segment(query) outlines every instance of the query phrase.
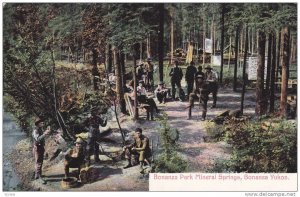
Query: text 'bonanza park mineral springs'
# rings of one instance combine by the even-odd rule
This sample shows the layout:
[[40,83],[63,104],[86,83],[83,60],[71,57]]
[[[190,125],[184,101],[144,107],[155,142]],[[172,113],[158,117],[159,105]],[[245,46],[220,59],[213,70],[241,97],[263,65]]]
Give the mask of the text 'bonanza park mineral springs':
[[215,180],[243,182],[267,179],[271,181],[283,181],[278,186],[273,182],[274,187],[285,187],[297,171],[297,3],[4,3],[3,8],[3,130],[3,191],[150,191],[152,182],[168,179]]

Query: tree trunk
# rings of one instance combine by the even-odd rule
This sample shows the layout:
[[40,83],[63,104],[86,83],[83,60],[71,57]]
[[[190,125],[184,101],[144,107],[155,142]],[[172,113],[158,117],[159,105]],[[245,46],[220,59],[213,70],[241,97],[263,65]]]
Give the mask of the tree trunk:
[[287,114],[286,115],[287,111],[286,109],[287,107],[287,96],[288,76],[289,58],[289,43],[290,31],[289,27],[284,27],[282,30],[282,37],[281,39],[283,43],[283,52],[282,71],[281,90],[280,111],[280,116],[284,118],[286,118]]
[[231,54],[231,45],[232,45],[231,41],[231,37],[230,35],[229,44],[229,51],[228,56],[229,54],[228,61],[228,67],[227,71],[229,74],[230,70],[230,66]]
[[241,114],[243,114],[244,102],[245,89],[246,85],[246,80],[247,82],[246,75],[246,62],[248,51],[248,26],[246,26],[246,33],[245,48],[244,58],[243,71],[243,84],[242,89],[241,102],[240,111],[241,109]]
[[138,110],[137,91],[137,85],[136,70],[136,56],[134,53],[133,58],[133,62],[134,66],[133,68],[133,72],[134,88],[133,86],[134,90],[134,99],[135,97],[134,102],[134,120],[137,120],[139,117]]
[[170,54],[171,52],[170,57],[170,65],[174,64],[173,63],[173,59],[174,47],[174,22],[173,15],[173,11],[171,11],[171,28],[170,26],[171,30],[170,29],[171,33],[171,36],[170,34],[171,38],[171,45],[170,43],[171,47],[170,45],[171,50],[169,51],[171,51]]
[[214,25],[214,13],[212,17],[211,28],[211,33],[212,47],[212,54],[214,54],[214,39],[213,35],[214,31],[213,32],[214,28],[213,29]]
[[106,56],[105,54],[106,62],[105,60],[107,68],[107,69],[110,74],[112,71],[112,53],[111,46],[112,45],[108,44],[106,46]]
[[120,54],[120,58],[121,72],[122,86],[123,87],[127,86],[126,85],[126,81],[125,77],[126,73],[125,62],[125,56],[124,52],[121,52]]
[[148,34],[147,39],[147,49],[146,47],[147,53],[147,58],[150,58],[151,57],[150,50],[150,34]]
[[205,64],[205,43],[206,31],[205,16],[203,16],[203,52],[202,56],[203,60],[203,67]]
[[273,34],[269,33],[268,40],[268,51],[267,64],[267,68],[266,83],[266,87],[265,87],[267,95],[267,99],[269,100],[269,96],[270,84],[270,75],[271,69],[272,49],[272,35]]
[[264,80],[265,54],[265,49],[266,37],[264,32],[260,31],[259,32],[259,36],[258,55],[257,76],[256,91],[256,107],[255,109],[256,115],[260,116],[264,114],[265,114],[265,109],[264,109],[266,105],[265,100],[266,102],[264,95],[263,90],[264,92]]
[[255,46],[254,41],[254,28],[251,28],[251,55],[253,55],[254,51],[254,44]]
[[274,32],[272,36],[273,37],[272,42],[272,62],[271,66],[270,81],[270,106],[269,111],[270,113],[274,113],[275,99],[275,81],[276,63],[276,33]]
[[239,29],[237,26],[236,30],[235,45],[235,59],[234,74],[233,90],[234,91],[236,92],[237,90],[237,72],[238,66],[239,50]]
[[93,59],[92,61],[93,63],[92,62],[93,67],[92,69],[93,81],[94,91],[95,91],[99,90],[98,83],[100,78],[100,74],[98,70],[97,63],[97,61],[98,53],[96,49],[93,49],[92,51],[93,57],[92,55]]
[[224,36],[225,30],[224,24],[225,10],[225,6],[226,5],[222,4],[222,10],[221,25],[221,61],[220,76],[219,82],[222,83],[223,75],[223,71],[224,57],[223,59],[224,55],[224,38],[225,40]]
[[126,113],[126,107],[124,97],[122,82],[122,78],[121,76],[122,70],[120,58],[120,52],[118,51],[116,51],[116,63],[117,63],[115,67],[116,75],[116,85],[117,99],[119,103],[120,107],[122,113]]
[[278,82],[279,80],[278,81],[280,67],[281,51],[281,33],[280,30],[277,36],[278,36],[277,54],[276,69],[275,81]]
[[162,3],[160,4],[159,5],[159,24],[158,41],[158,47],[159,65],[159,80],[162,81],[163,81],[163,61],[164,51],[163,46],[164,46],[163,42],[164,30],[164,4]]
[[140,61],[144,60],[143,59],[143,42],[141,41],[139,45],[140,45]]

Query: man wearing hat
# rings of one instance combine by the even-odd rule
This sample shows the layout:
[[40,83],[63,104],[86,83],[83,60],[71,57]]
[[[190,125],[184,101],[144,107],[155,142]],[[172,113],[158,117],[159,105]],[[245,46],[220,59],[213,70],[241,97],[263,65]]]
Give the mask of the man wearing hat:
[[189,105],[188,118],[186,119],[191,119],[192,113],[192,109],[194,106],[194,102],[195,100],[199,100],[199,104],[202,104],[202,116],[201,120],[205,120],[207,111],[207,107],[208,97],[209,92],[207,88],[208,86],[204,81],[204,75],[199,74],[197,75],[196,76],[196,87],[193,92],[189,95]]
[[147,74],[147,78],[146,85],[151,85],[152,88],[154,84],[153,77],[154,66],[152,62],[151,58],[147,58],[147,63],[145,63],[145,69]]
[[140,168],[142,168],[144,164],[144,162],[149,165],[150,164],[148,159],[151,157],[151,150],[149,144],[149,139],[145,136],[142,133],[142,129],[140,128],[136,128],[133,139],[134,139],[134,142],[131,144],[123,147],[123,150],[125,154],[125,158],[127,159],[128,163],[124,168],[124,169],[128,168],[132,166],[131,159],[132,155],[137,155],[140,166]]
[[44,123],[42,119],[38,118],[35,121],[35,127],[32,134],[33,140],[33,152],[35,160],[35,179],[41,179],[42,173],[42,167],[44,158],[45,146],[45,137],[50,134],[50,127],[49,125],[45,131],[43,131]]
[[144,84],[142,80],[140,81],[139,82],[139,86],[137,88],[137,98],[139,103],[146,104],[144,107],[146,109],[147,113],[147,119],[148,121],[150,117],[152,121],[153,119],[153,114],[154,108],[158,113],[158,109],[156,104],[153,98],[147,98],[147,92],[144,86]]
[[93,153],[95,162],[99,162],[100,161],[99,156],[99,145],[97,141],[99,137],[99,132],[100,132],[99,128],[100,126],[105,127],[107,123],[107,119],[103,120],[102,118],[98,116],[98,108],[94,107],[91,111],[91,117],[90,117],[86,120],[85,120],[84,124],[88,132],[87,147],[86,161],[88,166],[90,165],[90,157]]
[[216,107],[217,97],[218,84],[217,81],[218,78],[216,73],[211,70],[213,69],[209,66],[205,67],[206,71],[205,76],[205,80],[208,85],[209,83],[209,88],[213,95],[213,103],[212,108]]
[[156,96],[156,97],[160,104],[163,103],[165,103],[166,98],[168,93],[168,89],[164,87],[164,82],[160,82],[154,92]]
[[84,142],[82,138],[77,138],[75,143],[75,147],[73,147],[73,149],[68,150],[66,154],[65,155],[64,168],[65,174],[65,178],[69,177],[69,168],[78,168],[78,173],[77,177],[79,176],[81,165],[84,164],[85,160],[85,153]]
[[175,85],[176,85],[179,91],[179,95],[182,90],[181,86],[181,82],[183,75],[182,70],[179,66],[178,67],[179,63],[176,59],[174,63],[175,65],[171,70],[169,74],[169,75],[171,78],[172,93],[172,97],[174,101],[175,99],[176,90]]
[[194,85],[195,75],[197,72],[197,70],[195,66],[194,67],[194,63],[192,60],[187,68],[185,76],[185,79],[187,83],[187,95],[189,95],[193,90]]
[[137,74],[137,81],[143,80],[145,74],[146,74],[145,70],[143,66],[144,66],[143,62],[142,62],[139,64],[139,68],[138,66],[136,73],[137,71],[136,76]]

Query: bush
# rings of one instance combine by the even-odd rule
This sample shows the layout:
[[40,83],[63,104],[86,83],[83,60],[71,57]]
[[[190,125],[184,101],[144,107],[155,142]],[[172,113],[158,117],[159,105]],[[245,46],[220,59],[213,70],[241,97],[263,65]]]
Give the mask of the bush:
[[231,171],[240,172],[268,172],[285,173],[297,172],[297,137],[296,122],[278,119],[266,119],[260,122],[252,121],[236,122],[232,120],[227,121],[225,124],[224,129],[226,133],[225,138],[226,142],[232,146],[233,150],[230,164],[227,165]]
[[154,170],[155,172],[170,173],[177,173],[185,171],[187,168],[187,162],[179,155],[177,151],[179,147],[178,143],[177,142],[179,138],[179,132],[177,129],[171,128],[167,121],[167,116],[168,115],[164,114],[161,124],[162,124],[160,132],[162,151],[162,153],[158,155],[158,156],[154,163],[155,165]]

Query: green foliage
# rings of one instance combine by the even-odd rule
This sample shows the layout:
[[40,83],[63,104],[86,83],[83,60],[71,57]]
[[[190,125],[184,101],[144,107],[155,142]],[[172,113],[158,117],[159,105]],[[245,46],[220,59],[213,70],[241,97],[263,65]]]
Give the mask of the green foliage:
[[222,130],[222,126],[220,125],[218,125],[214,122],[205,122],[204,125],[205,123],[204,127],[207,133],[207,137],[204,138],[205,142],[214,142],[222,140],[224,136],[224,131]]
[[[226,123],[224,128],[226,133],[226,142],[232,146],[233,150],[231,160],[228,164],[230,170],[237,172],[274,172],[278,173],[291,172],[297,172],[297,137],[296,122],[278,119],[264,119],[265,122],[249,121],[236,123],[235,121],[231,120]],[[266,124],[269,126],[262,126]]]
[[161,122],[161,127],[160,134],[161,138],[162,153],[158,155],[158,157],[155,161],[155,172],[173,173],[177,173],[185,171],[187,167],[187,162],[179,155],[177,151],[178,149],[178,144],[177,142],[179,138],[179,133],[177,129],[171,128],[169,124],[168,125],[167,116],[165,113]]

